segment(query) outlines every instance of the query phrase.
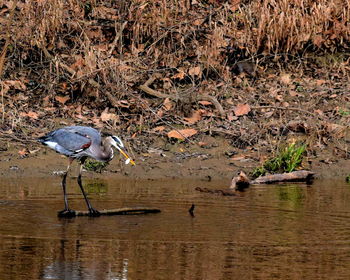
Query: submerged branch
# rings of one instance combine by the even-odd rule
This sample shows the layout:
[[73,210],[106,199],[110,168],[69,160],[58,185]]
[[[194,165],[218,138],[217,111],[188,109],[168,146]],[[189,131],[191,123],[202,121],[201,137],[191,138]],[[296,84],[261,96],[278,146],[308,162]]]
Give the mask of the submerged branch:
[[[156,208],[117,208],[119,209],[99,210],[100,215],[108,216],[115,215],[137,215],[153,213],[157,213],[161,212],[161,210]],[[75,211],[75,215],[72,216],[88,216],[90,215],[89,211]]]

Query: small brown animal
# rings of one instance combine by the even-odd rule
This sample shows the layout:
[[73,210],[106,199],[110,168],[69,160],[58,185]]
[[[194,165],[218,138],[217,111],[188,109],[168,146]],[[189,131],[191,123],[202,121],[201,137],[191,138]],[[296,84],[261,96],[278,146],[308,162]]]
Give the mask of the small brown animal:
[[246,174],[242,171],[237,175],[239,176],[237,176],[232,179],[230,189],[232,189],[240,191],[244,189],[249,187],[250,183],[250,181]]

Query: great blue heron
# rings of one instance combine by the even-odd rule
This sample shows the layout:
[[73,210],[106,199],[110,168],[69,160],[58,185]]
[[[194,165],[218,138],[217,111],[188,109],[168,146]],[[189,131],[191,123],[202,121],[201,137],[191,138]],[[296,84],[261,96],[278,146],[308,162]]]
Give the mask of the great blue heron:
[[123,149],[124,145],[120,138],[113,135],[109,135],[103,139],[102,138],[100,132],[91,127],[79,126],[68,126],[50,132],[46,135],[39,138],[38,141],[45,145],[46,145],[55,150],[55,151],[68,157],[69,161],[67,169],[63,176],[62,183],[64,198],[64,204],[65,208],[62,211],[58,212],[58,216],[75,216],[75,212],[69,208],[68,203],[66,189],[66,178],[71,165],[75,158],[78,160],[80,164],[79,172],[77,180],[87,205],[90,216],[98,216],[101,214],[92,207],[84,190],[82,184],[81,176],[83,164],[88,157],[94,158],[99,161],[107,162],[111,160],[114,155],[112,147],[113,145],[126,159],[126,164],[130,163],[135,166],[134,162]]

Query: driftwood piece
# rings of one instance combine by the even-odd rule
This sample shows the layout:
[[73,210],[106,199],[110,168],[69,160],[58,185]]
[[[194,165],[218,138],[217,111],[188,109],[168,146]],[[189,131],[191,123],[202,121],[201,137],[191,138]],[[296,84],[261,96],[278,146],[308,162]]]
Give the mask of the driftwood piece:
[[308,184],[312,183],[315,173],[310,171],[300,170],[301,171],[296,171],[288,173],[279,174],[275,174],[258,177],[256,180],[250,181],[246,174],[242,170],[238,175],[232,179],[231,185],[229,189],[211,189],[199,187],[196,187],[195,190],[201,192],[213,194],[217,194],[225,196],[235,196],[237,191],[242,191],[250,185],[257,184],[271,184],[275,183],[296,182],[305,182]]
[[249,183],[253,184],[269,184],[281,182],[304,182],[311,183],[314,178],[315,173],[310,171],[302,170],[298,170],[300,171],[294,171],[289,173],[275,174],[268,175],[264,176],[261,176],[254,180]]
[[[152,208],[117,208],[119,209],[99,210],[100,216],[124,215],[137,215],[153,213],[158,213],[162,211],[160,209]],[[70,212],[66,215],[62,215],[59,217],[69,217],[86,216],[90,216],[90,215],[89,211],[74,211]]]

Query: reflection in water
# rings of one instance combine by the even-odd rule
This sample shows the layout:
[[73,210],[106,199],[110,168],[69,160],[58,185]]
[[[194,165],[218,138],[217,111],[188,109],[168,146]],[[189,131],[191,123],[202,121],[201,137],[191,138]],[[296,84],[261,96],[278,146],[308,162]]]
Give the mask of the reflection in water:
[[79,262],[75,263],[71,263],[63,261],[51,264],[44,269],[41,279],[68,279],[72,280],[89,279],[99,279],[122,280],[128,280],[128,261],[126,258],[123,262],[123,267],[121,272],[111,272],[110,269],[105,270],[105,273],[101,273],[104,268],[98,267],[97,269],[88,267],[84,268]]
[[[340,182],[316,182],[314,186],[295,185],[259,186],[250,188],[242,194],[234,197],[226,197],[195,192],[194,188],[204,182],[186,181],[92,181],[90,194],[97,208],[114,208],[122,206],[151,206],[163,209],[161,214],[138,216],[122,216],[91,218],[58,219],[55,212],[62,208],[62,197],[58,179],[36,179],[32,181],[27,179],[23,181],[15,180],[0,183],[0,279],[191,279],[350,279],[350,187]],[[78,188],[70,188],[70,197],[75,208],[84,209],[85,205]],[[187,211],[193,202],[196,206],[195,217],[191,217]],[[224,183],[210,182],[205,187],[221,187]]]

